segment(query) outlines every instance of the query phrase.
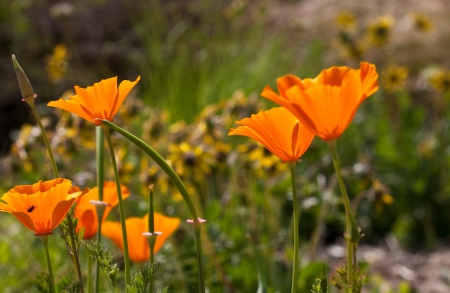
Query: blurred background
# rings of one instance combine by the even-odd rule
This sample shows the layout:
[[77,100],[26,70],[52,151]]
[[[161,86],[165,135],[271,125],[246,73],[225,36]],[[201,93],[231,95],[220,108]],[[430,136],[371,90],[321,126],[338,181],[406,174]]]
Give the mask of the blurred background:
[[[266,150],[249,139],[226,136],[235,121],[275,106],[258,95],[266,85],[276,86],[276,78],[291,73],[303,78],[316,76],[322,69],[339,64],[358,68],[360,60],[375,63],[380,76],[378,92],[363,103],[352,124],[338,141],[338,152],[357,221],[365,234],[361,243],[362,268],[368,271],[366,292],[449,292],[450,260],[446,247],[450,240],[449,128],[448,107],[450,96],[450,60],[447,49],[450,42],[450,11],[445,0],[411,1],[304,0],[300,1],[206,0],[135,1],[101,0],[56,1],[6,0],[0,2],[0,190],[2,194],[14,186],[53,178],[40,134],[28,105],[22,102],[10,55],[15,54],[37,93],[36,103],[54,150],[60,173],[80,186],[95,187],[95,127],[68,113],[47,107],[46,102],[71,95],[75,85],[86,87],[105,78],[116,76],[121,80],[141,79],[116,116],[115,123],[142,138],[166,158],[190,189],[202,217],[208,220],[204,230],[207,285],[211,292],[257,292],[256,258],[262,258],[271,292],[286,292],[290,286],[290,269],[292,254],[292,200],[288,168]],[[303,203],[300,224],[302,251],[301,292],[308,292],[315,278],[321,275],[323,262],[332,269],[343,256],[344,213],[329,151],[322,141],[316,138],[297,168],[298,186]],[[128,216],[143,216],[146,211],[146,186],[154,183],[158,212],[184,219],[190,218],[179,194],[157,165],[118,135],[113,135],[122,181],[132,192],[126,206]],[[37,284],[46,264],[38,241],[9,214],[0,214],[0,289],[4,292],[41,292]],[[169,285],[169,292],[196,292],[195,248],[191,227],[184,223],[156,257],[160,260],[159,286]],[[60,240],[56,235],[51,241],[57,280],[68,283],[72,270]],[[120,261],[121,253],[105,239],[106,244]],[[254,240],[259,256],[249,246],[247,234]],[[25,282],[22,274],[34,276]],[[109,217],[119,219],[117,211]],[[107,179],[114,179],[111,170]],[[431,267],[439,273],[431,274]]]

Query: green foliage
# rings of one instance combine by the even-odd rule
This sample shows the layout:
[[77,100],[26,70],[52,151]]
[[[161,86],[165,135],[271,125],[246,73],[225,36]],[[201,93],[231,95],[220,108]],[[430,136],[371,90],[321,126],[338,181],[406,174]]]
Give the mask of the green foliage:
[[61,223],[59,227],[61,232],[60,236],[64,241],[66,245],[68,253],[71,259],[73,265],[76,271],[77,263],[76,256],[78,253],[82,237],[81,237],[75,232],[75,228],[79,219],[74,218],[74,206],[70,210],[67,215]]
[[361,293],[365,277],[366,276],[361,274],[361,270],[359,266],[352,268],[355,272],[352,277],[351,284],[348,283],[347,276],[347,270],[346,261],[342,261],[331,273],[330,277],[330,281],[335,287],[339,289],[341,293]]
[[65,276],[65,277],[61,279],[57,285],[57,291],[61,293],[79,293],[81,292],[80,283],[77,281],[72,282],[72,278],[69,276]]
[[117,264],[112,264],[113,260],[112,255],[108,250],[104,250],[102,246],[99,242],[91,241],[84,241],[82,242],[89,251],[91,256],[98,262],[100,267],[105,274],[112,291],[115,292],[119,292],[117,281],[117,274],[119,271]]
[[47,293],[49,292],[48,289],[49,288],[48,283],[48,274],[43,272],[36,275],[33,280],[33,287],[40,293]]
[[319,279],[317,278],[315,282],[312,286],[311,293],[327,293],[328,291],[323,292],[321,284],[321,279]]
[[150,284],[151,280],[152,276],[153,277],[158,265],[156,262],[152,263],[153,264],[146,263],[144,267],[140,269],[139,268],[133,277],[132,276],[131,284],[127,285],[127,288],[128,292],[133,293],[146,293]]

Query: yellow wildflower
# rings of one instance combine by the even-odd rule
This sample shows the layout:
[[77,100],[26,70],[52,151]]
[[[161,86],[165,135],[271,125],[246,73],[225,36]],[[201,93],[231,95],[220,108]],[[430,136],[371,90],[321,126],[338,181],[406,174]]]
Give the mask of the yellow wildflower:
[[389,41],[393,24],[395,19],[390,15],[385,15],[376,19],[368,26],[367,31],[367,37],[369,41],[372,45],[380,47],[387,44]]
[[409,14],[412,19],[413,23],[415,29],[422,32],[427,32],[431,31],[433,27],[433,23],[428,16],[422,13],[418,12],[413,12]]
[[67,48],[64,44],[58,44],[54,49],[52,54],[47,57],[46,69],[48,73],[50,81],[55,83],[59,81],[66,76],[69,69]]
[[408,75],[408,69],[405,67],[393,65],[389,67],[382,73],[382,83],[384,87],[387,92],[392,93],[399,90],[404,88],[405,84],[405,81]]
[[344,12],[340,12],[336,17],[335,19],[335,23],[339,29],[343,30],[344,31],[354,31],[356,27],[357,23],[355,15],[349,12],[345,11]]
[[446,92],[450,91],[450,71],[438,70],[430,79],[429,81],[432,88],[440,92]]

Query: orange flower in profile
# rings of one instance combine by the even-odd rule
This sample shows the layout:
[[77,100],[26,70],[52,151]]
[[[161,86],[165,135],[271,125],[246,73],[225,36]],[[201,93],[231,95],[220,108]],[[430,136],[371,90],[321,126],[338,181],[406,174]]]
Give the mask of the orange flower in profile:
[[[97,201],[99,200],[98,193],[98,187],[94,187],[84,196],[77,202],[75,210],[75,217],[78,218],[78,224],[76,228],[77,234],[84,227],[85,229],[83,239],[89,239],[96,235],[98,228],[98,214],[95,205],[91,204],[91,200]],[[106,205],[104,211],[102,221],[105,220],[112,208],[114,208],[118,203],[118,197],[116,183],[111,181],[104,181],[103,202]],[[128,188],[122,185],[121,188],[123,200],[131,196]]]
[[[146,236],[141,234],[149,231],[148,226],[148,214],[143,217],[144,218],[133,217],[126,219],[126,225],[129,249],[129,255],[131,260],[135,262],[146,262],[150,257],[150,250]],[[180,223],[180,219],[165,216],[159,213],[154,213],[154,227],[156,232],[162,232],[162,235],[157,236],[154,252],[156,253],[162,246],[167,238],[176,230]],[[109,238],[123,251],[123,241],[120,222],[105,221],[102,226],[102,234]]]
[[342,134],[352,121],[358,107],[365,99],[378,90],[378,74],[374,65],[366,62],[361,62],[360,69],[352,69],[348,67],[332,67],[323,71],[314,79],[301,79],[293,75],[287,75],[276,80],[279,93],[278,95],[267,85],[260,95],[280,105],[285,107],[295,115],[309,130],[322,139],[326,141],[337,139]]
[[121,82],[117,89],[117,77],[102,80],[102,81],[86,88],[82,88],[75,86],[76,95],[70,97],[70,100],[65,100],[61,99],[57,101],[50,101],[47,106],[63,109],[75,114],[93,123],[98,126],[103,122],[100,121],[105,119],[112,122],[114,117],[128,94],[140,79],[139,75],[134,82],[126,80]]
[[281,107],[277,107],[266,111],[262,111],[250,118],[245,118],[235,123],[243,125],[229,131],[229,135],[240,135],[252,138],[264,145],[267,149],[284,162],[297,161],[305,152],[314,138],[314,134],[309,131],[305,126],[298,121],[298,119],[285,108]]
[[71,186],[71,181],[63,178],[57,178],[52,180],[36,183],[32,185],[19,185],[10,190],[2,196],[0,204],[0,211],[10,213],[14,216],[24,225],[38,236],[52,234],[52,232],[60,223],[64,218],[72,205],[76,200],[88,192],[87,187],[86,190],[69,193]]

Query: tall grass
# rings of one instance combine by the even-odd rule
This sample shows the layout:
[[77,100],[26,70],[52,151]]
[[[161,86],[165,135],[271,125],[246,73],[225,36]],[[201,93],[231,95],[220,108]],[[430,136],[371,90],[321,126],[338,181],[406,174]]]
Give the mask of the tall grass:
[[[286,36],[276,35],[269,31],[267,26],[263,20],[267,14],[265,1],[242,7],[239,11],[221,4],[200,1],[195,7],[175,7],[157,0],[139,2],[140,15],[133,15],[134,30],[142,44],[142,54],[137,61],[143,78],[141,82],[141,92],[145,101],[152,106],[168,110],[172,121],[183,119],[190,122],[206,105],[217,102],[231,96],[233,92],[239,89],[247,93],[261,91],[266,84],[281,75],[295,71],[300,66],[292,60],[300,60],[293,55],[301,48],[286,48]],[[309,54],[316,60],[320,51],[317,44],[310,48],[315,51]]]

